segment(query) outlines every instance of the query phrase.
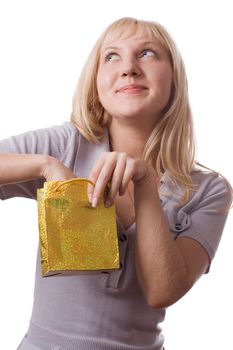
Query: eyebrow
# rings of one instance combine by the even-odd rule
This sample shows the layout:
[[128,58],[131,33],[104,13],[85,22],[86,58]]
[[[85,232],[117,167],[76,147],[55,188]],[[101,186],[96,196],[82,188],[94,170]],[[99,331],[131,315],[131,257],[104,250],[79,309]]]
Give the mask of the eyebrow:
[[[145,41],[147,42],[143,42],[138,45],[142,46],[146,45],[151,44],[158,47],[159,48],[160,48],[162,47],[158,44],[152,41]],[[104,48],[103,51],[112,50],[121,50],[121,48],[116,46],[109,46],[111,47]]]

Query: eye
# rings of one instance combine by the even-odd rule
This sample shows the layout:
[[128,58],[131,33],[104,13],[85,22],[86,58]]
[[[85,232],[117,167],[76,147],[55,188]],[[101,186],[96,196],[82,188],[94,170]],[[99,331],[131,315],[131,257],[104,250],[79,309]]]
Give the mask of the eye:
[[110,52],[104,56],[104,60],[105,62],[118,60],[119,58],[118,54],[115,52]]
[[150,49],[146,49],[142,51],[140,55],[140,57],[150,57],[157,56],[157,54],[154,50]]

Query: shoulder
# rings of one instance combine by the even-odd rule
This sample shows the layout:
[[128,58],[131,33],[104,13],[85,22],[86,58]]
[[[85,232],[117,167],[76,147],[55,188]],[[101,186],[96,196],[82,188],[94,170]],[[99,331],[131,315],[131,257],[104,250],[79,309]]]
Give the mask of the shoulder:
[[73,146],[78,145],[79,141],[79,133],[75,126],[69,121],[66,121],[59,125],[55,125],[48,127],[31,130],[29,130],[23,133],[11,136],[8,138],[0,140],[0,151],[2,152],[23,153],[48,154],[57,158],[60,158],[71,142]]
[[209,209],[222,210],[226,209],[230,205],[232,197],[232,189],[230,183],[222,176],[216,172],[211,171],[194,171],[192,174],[192,179],[196,186],[196,188],[189,200],[196,206],[201,205],[199,206],[204,206],[208,205]]
[[[229,207],[231,203],[232,193],[231,187],[227,180],[215,172],[196,171],[192,173],[193,182],[196,186],[189,199],[184,205],[179,205],[179,202],[184,192],[178,187],[177,187],[167,195],[161,197],[163,204],[163,208],[165,212],[171,232],[174,238],[183,237],[191,238],[199,242],[206,250],[211,260],[213,259],[219,243],[229,211]],[[168,187],[165,183],[163,189],[163,190],[169,192]]]
[[58,125],[54,125],[47,127],[29,130],[19,134],[13,135],[8,138],[4,139],[0,141],[1,143],[2,144],[10,142],[14,143],[16,141],[20,143],[20,142],[24,142],[31,141],[29,142],[38,141],[42,141],[51,138],[51,142],[55,142],[58,140],[69,138],[70,134],[74,134],[78,135],[78,131],[76,127],[70,122],[68,121],[64,121],[63,123]]
[[[194,170],[191,175],[192,180],[195,186],[194,190],[191,192],[189,200],[182,206],[186,211],[190,211],[199,207],[209,204],[211,206],[216,210],[218,206],[220,210],[229,206],[232,199],[232,189],[230,183],[222,176],[216,172],[210,171]],[[178,186],[176,187],[170,187],[169,182],[169,178],[166,176],[164,185],[162,189],[165,193],[164,201],[167,206],[172,206],[179,207],[179,203],[184,193],[184,189]],[[168,193],[166,196],[166,192]]]
[[64,121],[63,123],[59,125],[55,125],[54,128],[58,128],[59,129],[64,130],[64,132],[71,133],[79,134],[79,132],[77,128],[75,126],[71,121]]
[[40,129],[34,130],[31,132],[37,134],[53,136],[58,138],[69,139],[70,136],[75,135],[73,136],[78,136],[79,134],[79,132],[72,122],[68,121],[64,121],[63,123],[57,125],[53,125],[47,128]]
[[28,131],[21,135],[23,135],[39,140],[48,140],[52,143],[58,144],[59,142],[62,144],[66,144],[69,140],[71,136],[76,137],[80,134],[79,133],[76,127],[69,121],[64,121],[63,123],[54,125],[47,127],[29,131]]

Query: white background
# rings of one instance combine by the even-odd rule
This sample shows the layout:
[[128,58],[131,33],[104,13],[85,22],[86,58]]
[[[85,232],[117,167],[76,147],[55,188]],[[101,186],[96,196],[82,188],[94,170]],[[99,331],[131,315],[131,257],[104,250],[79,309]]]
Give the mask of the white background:
[[[232,100],[233,60],[232,39],[233,25],[230,1],[140,1],[119,0],[115,1],[29,0],[14,1],[6,0],[0,2],[0,114],[1,118],[0,139],[32,129],[48,127],[69,120],[73,93],[79,73],[88,54],[97,38],[108,24],[120,17],[129,16],[158,21],[168,28],[178,45],[185,61],[189,83],[190,98],[194,116],[198,148],[198,157],[199,161],[216,170],[222,172],[232,183],[232,119],[233,113]],[[209,274],[202,277],[188,294],[168,310],[166,320],[163,325],[166,341],[166,350],[216,350],[233,348],[232,333],[233,291],[232,282],[232,249],[233,239],[230,229],[232,225],[232,212],[229,217],[219,249]],[[0,202],[1,217],[0,226],[1,247],[0,252],[1,274],[0,309],[1,349],[15,350],[27,329],[32,307],[34,282],[35,261],[38,238],[36,202],[25,199],[17,198]]]

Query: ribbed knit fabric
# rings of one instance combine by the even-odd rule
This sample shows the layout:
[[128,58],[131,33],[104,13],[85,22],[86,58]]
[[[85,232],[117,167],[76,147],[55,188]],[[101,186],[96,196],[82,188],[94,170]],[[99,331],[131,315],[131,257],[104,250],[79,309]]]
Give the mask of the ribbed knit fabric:
[[[87,338],[80,336],[75,338],[64,336],[58,335],[41,328],[31,323],[30,328],[27,334],[27,339],[34,344],[44,350],[78,350],[141,350],[145,350],[145,346],[128,345],[118,342],[109,341],[109,339],[96,337],[94,338]],[[162,346],[150,345],[152,346],[146,346],[146,349],[151,350],[157,349],[162,349]],[[160,338],[160,344],[164,343],[163,342],[163,337]],[[50,344],[57,344],[52,346],[52,349]]]

